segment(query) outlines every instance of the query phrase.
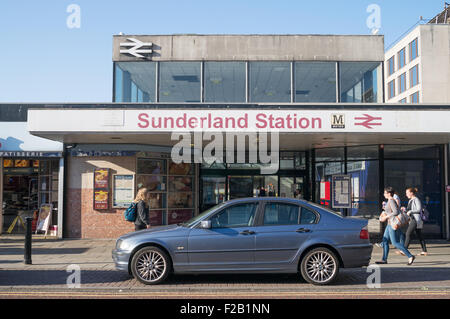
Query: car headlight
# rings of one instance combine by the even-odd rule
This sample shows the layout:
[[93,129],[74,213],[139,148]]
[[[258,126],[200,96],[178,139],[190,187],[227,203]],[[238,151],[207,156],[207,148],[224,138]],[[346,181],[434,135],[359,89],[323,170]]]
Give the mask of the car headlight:
[[116,249],[119,250],[129,250],[131,247],[129,243],[127,241],[119,239],[116,244]]

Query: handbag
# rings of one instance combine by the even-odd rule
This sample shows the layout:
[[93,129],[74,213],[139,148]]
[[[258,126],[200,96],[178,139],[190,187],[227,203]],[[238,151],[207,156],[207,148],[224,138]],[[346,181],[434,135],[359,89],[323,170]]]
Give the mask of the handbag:
[[405,212],[400,212],[397,216],[393,216],[391,219],[391,227],[395,230],[396,230],[405,226],[409,224],[410,218]]
[[421,220],[425,222],[429,220],[429,215],[430,215],[429,211],[425,208],[423,208],[420,213],[420,216]]

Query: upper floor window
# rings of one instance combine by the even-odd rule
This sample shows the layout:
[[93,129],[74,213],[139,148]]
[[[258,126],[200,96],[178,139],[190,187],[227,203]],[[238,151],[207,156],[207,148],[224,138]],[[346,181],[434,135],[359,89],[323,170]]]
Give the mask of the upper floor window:
[[415,86],[419,83],[419,76],[418,69],[418,65],[417,65],[412,68],[411,68],[409,72],[410,78],[410,88],[414,87]]
[[401,93],[405,91],[406,89],[406,73],[404,73],[400,75],[398,79],[399,85],[399,93]]
[[389,76],[393,74],[395,71],[395,56],[392,56],[388,61],[388,66],[389,70],[388,74]]
[[419,92],[417,92],[413,94],[410,97],[411,104],[412,103],[414,104],[419,103]]
[[249,85],[250,89],[249,100],[251,102],[291,102],[291,64],[288,62],[249,62]]
[[156,74],[156,62],[119,62],[115,64],[114,98],[114,102],[156,102],[155,96]]
[[204,67],[204,102],[246,102],[246,62],[205,62]]
[[409,61],[412,61],[418,57],[418,38],[415,38],[409,45],[409,57],[410,57]]
[[336,102],[336,62],[295,62],[295,102],[329,102],[331,103]]
[[159,87],[159,100],[162,102],[200,102],[201,88],[201,62],[160,62]]
[[395,80],[393,80],[388,83],[388,98],[390,99],[394,97],[395,95]]
[[381,62],[339,62],[340,89],[341,102],[354,103],[381,103],[383,98],[382,91]]
[[405,55],[405,48],[404,48],[398,52],[398,68],[399,70],[404,67],[406,62]]

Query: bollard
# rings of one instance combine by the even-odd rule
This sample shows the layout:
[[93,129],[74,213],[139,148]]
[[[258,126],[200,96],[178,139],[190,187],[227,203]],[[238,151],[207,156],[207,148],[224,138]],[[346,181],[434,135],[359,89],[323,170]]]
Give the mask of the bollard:
[[32,224],[33,218],[29,217],[27,217],[26,220],[26,229],[25,244],[25,248],[24,263],[27,264],[32,264],[31,254],[32,238]]

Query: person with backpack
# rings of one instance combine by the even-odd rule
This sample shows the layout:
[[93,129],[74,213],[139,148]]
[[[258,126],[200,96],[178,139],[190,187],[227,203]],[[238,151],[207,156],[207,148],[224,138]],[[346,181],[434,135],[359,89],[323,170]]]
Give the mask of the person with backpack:
[[149,204],[150,194],[147,188],[141,188],[138,192],[134,201],[133,202],[136,206],[136,218],[134,222],[136,231],[145,229],[150,228],[149,209]]
[[427,256],[428,255],[425,241],[424,240],[421,231],[423,227],[422,210],[423,209],[422,204],[420,200],[416,195],[419,189],[416,188],[408,188],[406,191],[406,195],[409,200],[407,208],[402,207],[410,217],[410,221],[406,233],[406,237],[404,246],[408,249],[412,233],[415,231],[418,238],[420,242],[422,249],[421,255]]
[[385,210],[380,217],[380,221],[383,222],[387,220],[388,224],[385,230],[382,243],[383,249],[383,256],[381,261],[377,261],[376,264],[387,264],[387,260],[389,252],[389,241],[391,241],[394,246],[408,257],[408,261],[407,265],[412,265],[415,259],[415,257],[405,248],[400,239],[401,237],[401,223],[399,226],[400,216],[401,212],[394,198],[394,191],[391,187],[387,187],[384,191],[384,195],[387,200]]

